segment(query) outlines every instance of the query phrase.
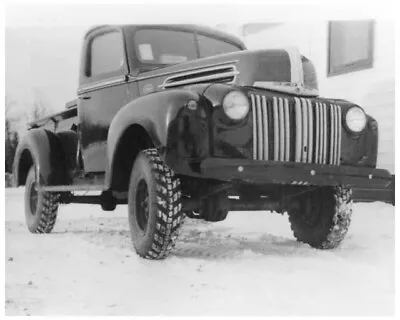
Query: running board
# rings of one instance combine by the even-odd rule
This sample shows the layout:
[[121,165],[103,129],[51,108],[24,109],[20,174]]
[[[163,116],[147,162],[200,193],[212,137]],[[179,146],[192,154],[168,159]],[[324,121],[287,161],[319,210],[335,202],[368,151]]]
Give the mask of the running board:
[[88,174],[85,176],[75,177],[70,185],[59,185],[43,186],[39,186],[39,190],[43,191],[56,192],[79,191],[102,191],[106,190],[105,185],[105,177],[104,173],[99,173],[95,174]]
[[41,191],[56,192],[77,191],[104,191],[105,189],[104,185],[61,185],[59,186],[45,186],[39,187],[40,192]]
[[[256,199],[249,201],[242,200],[238,199],[229,199],[228,206],[229,211],[275,211],[277,212],[281,211],[282,206],[280,202],[275,200],[267,199]],[[182,206],[184,211],[198,211],[200,208],[200,201],[197,199],[182,199]]]

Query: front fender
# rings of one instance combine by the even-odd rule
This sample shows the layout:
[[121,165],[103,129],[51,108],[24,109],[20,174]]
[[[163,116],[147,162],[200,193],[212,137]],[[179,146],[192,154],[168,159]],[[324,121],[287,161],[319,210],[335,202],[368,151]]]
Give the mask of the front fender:
[[[40,128],[29,130],[27,133],[20,141],[16,151],[13,167],[15,185],[20,185],[24,179],[21,175],[25,175],[29,169],[29,167],[25,167],[33,164],[36,168],[40,186],[41,185],[57,185],[62,184],[65,180],[65,174],[62,149],[55,134],[45,129]],[[30,158],[26,158],[28,151]],[[32,163],[26,161],[28,159],[32,160]]]
[[[112,121],[108,132],[107,145],[107,155],[109,164],[106,173],[106,181],[111,181],[111,175],[118,144],[127,129],[133,125],[138,125],[144,128],[147,132],[152,141],[154,146],[158,149],[167,147],[168,141],[168,132],[170,124],[177,116],[180,110],[187,105],[188,100],[194,100],[198,102],[200,98],[199,94],[185,89],[175,89],[167,91],[158,92],[138,98],[124,106],[116,115]],[[135,143],[134,137],[132,137],[132,144]]]

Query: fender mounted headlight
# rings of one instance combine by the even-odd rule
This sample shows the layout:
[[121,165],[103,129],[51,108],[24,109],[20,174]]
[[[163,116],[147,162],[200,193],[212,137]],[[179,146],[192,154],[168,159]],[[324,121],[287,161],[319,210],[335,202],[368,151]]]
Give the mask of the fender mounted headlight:
[[367,117],[364,111],[359,107],[351,107],[347,112],[345,118],[347,127],[352,131],[356,133],[358,133],[362,131],[365,127],[367,123]]
[[222,105],[225,113],[230,119],[235,120],[240,120],[244,119],[247,115],[249,111],[249,102],[246,96],[242,92],[238,91],[231,91],[224,97]]

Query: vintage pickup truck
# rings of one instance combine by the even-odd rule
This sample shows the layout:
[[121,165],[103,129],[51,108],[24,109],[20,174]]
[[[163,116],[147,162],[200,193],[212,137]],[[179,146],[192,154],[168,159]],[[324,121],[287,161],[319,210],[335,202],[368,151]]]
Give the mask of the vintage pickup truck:
[[[59,203],[99,203],[104,210],[114,210],[117,204],[127,204],[132,242],[137,253],[143,258],[164,259],[173,247],[184,217],[216,221],[224,221],[229,211],[266,210],[287,213],[295,238],[316,248],[328,249],[337,247],[347,234],[352,212],[352,188],[369,185],[381,189],[389,185],[391,177],[388,171],[376,168],[378,123],[359,106],[347,101],[319,97],[316,75],[312,62],[293,49],[248,51],[240,40],[230,35],[204,27],[188,25],[113,25],[92,28],[84,37],[79,78],[78,99],[68,103],[65,110],[29,124],[29,130],[18,146],[14,166],[16,185],[25,185],[25,210],[27,226],[33,233],[49,233],[55,225]],[[77,191],[98,191],[98,195],[79,195]]]

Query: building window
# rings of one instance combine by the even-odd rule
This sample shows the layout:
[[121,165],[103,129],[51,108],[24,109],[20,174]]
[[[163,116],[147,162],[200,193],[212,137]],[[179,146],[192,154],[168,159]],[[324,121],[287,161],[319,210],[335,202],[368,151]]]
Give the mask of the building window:
[[352,72],[364,69],[371,68],[373,64],[373,36],[374,22],[371,20],[361,20],[359,21],[331,21],[329,24],[329,36],[328,59],[328,76]]

